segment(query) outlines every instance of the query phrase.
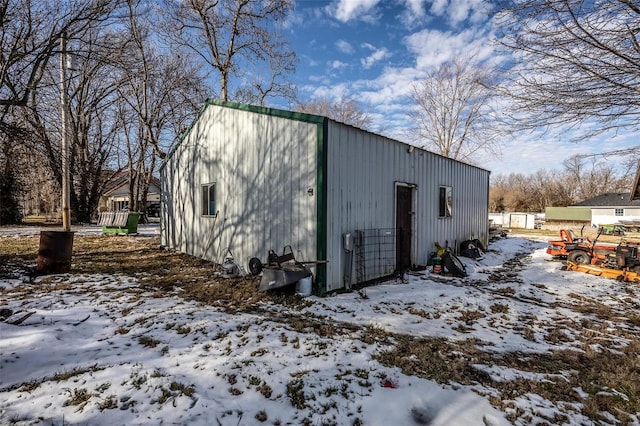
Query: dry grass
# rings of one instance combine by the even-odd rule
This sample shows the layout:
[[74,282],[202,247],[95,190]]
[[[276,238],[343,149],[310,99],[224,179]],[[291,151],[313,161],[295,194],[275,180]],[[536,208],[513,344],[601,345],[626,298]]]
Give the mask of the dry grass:
[[[573,350],[560,350],[545,354],[532,354],[510,353],[501,357],[487,353],[478,348],[478,342],[474,339],[455,343],[440,339],[416,339],[409,336],[394,336],[398,343],[391,351],[382,353],[376,357],[384,365],[401,368],[404,374],[415,375],[442,383],[480,384],[495,389],[500,397],[491,399],[492,403],[502,409],[508,408],[511,401],[530,393],[539,395],[557,404],[562,402],[582,405],[582,414],[597,422],[605,420],[602,413],[608,412],[622,424],[629,424],[631,415],[640,412],[640,356],[640,342],[636,340],[620,350],[580,352]],[[487,374],[474,368],[474,364],[496,366],[545,375],[546,380],[527,379],[522,377],[509,381],[495,381]],[[580,388],[589,396],[584,399],[575,391]],[[566,418],[552,419],[553,423],[562,423]],[[512,422],[520,416],[512,414]]]
[[[640,316],[633,308],[624,310],[573,294],[562,305],[589,317],[589,321],[551,326],[541,338],[559,346],[568,343],[583,350],[560,350],[545,354],[510,353],[499,356],[482,348],[476,339],[454,342],[443,339],[418,339],[411,336],[393,335],[378,327],[359,327],[349,324],[327,323],[326,319],[282,313],[272,314],[269,320],[281,322],[294,331],[314,332],[325,339],[357,332],[361,341],[370,344],[394,345],[392,350],[378,354],[376,358],[385,365],[400,368],[405,374],[414,375],[442,383],[480,384],[496,391],[489,401],[502,409],[510,409],[511,421],[526,421],[530,415],[514,408],[513,400],[529,393],[537,394],[557,404],[568,403],[597,423],[603,421],[602,412],[610,413],[622,425],[630,422],[628,414],[640,412],[640,343],[637,336]],[[229,312],[260,312],[265,302],[277,303],[295,310],[310,305],[309,300],[289,295],[276,295],[258,292],[258,279],[221,279],[215,275],[216,265],[203,260],[161,249],[156,238],[75,235],[72,274],[118,274],[136,277],[141,287],[127,290],[131,293],[151,292],[159,297],[177,292],[183,297],[219,307]],[[0,236],[0,278],[18,278],[35,265],[39,236],[17,238]],[[505,382],[493,380],[488,374],[473,367],[480,364],[507,368],[544,375],[545,380],[519,378]],[[457,309],[456,314],[462,328],[468,327],[489,314],[499,315],[510,313],[509,305],[494,303],[486,311]],[[307,408],[303,377],[307,372],[299,372],[287,385],[286,393],[293,406],[299,409]],[[182,395],[192,397],[193,387],[174,382],[158,396],[158,402],[163,403]],[[45,277],[30,283],[28,290],[45,292],[65,288],[69,283]],[[535,341],[535,324],[534,318],[520,317],[520,331],[527,340]],[[91,397],[92,393],[84,389],[73,389],[67,403],[82,407]],[[273,390],[262,378],[245,378],[266,398],[271,398]],[[45,380],[62,380],[101,368],[92,366],[85,369],[59,373]],[[438,316],[408,305],[405,312],[393,312],[427,318]],[[173,324],[170,328],[179,334],[185,335],[197,332],[185,325]],[[155,347],[162,342],[142,335],[137,342],[148,347]],[[113,409],[118,402],[109,396],[99,403],[100,409]],[[371,382],[367,370],[357,370],[354,376],[365,384]],[[228,376],[229,392],[234,395],[241,391],[235,387],[237,377]],[[494,290],[499,296],[514,296],[515,290],[511,287]],[[37,388],[41,381],[19,384],[26,393]],[[560,423],[567,420],[561,416],[546,420],[551,423]],[[611,324],[623,323],[627,327],[612,330]],[[299,342],[286,339],[281,343],[301,346]],[[128,327],[120,327],[115,333],[128,334]],[[582,389],[588,396],[583,398],[575,389]],[[267,353],[259,349],[253,356],[261,356]],[[1,291],[18,293],[25,290],[16,289]],[[225,338],[221,332],[214,340]],[[267,418],[256,414],[257,421]],[[629,289],[630,297],[637,290]],[[573,331],[567,335],[568,325]]]
[[[158,291],[159,298],[168,292],[177,291],[185,298],[221,307],[229,312],[252,311],[260,302],[269,301],[287,306],[294,309],[301,309],[313,303],[304,298],[258,292],[259,278],[251,277],[247,278],[225,279],[215,276],[218,266],[209,261],[164,249],[160,247],[158,238],[145,238],[126,236],[98,235],[75,235],[74,240],[71,274],[117,274],[136,277],[140,283],[140,290]],[[39,243],[39,235],[26,237],[0,237],[0,278],[17,278],[24,275],[25,271],[32,276],[36,261]],[[59,286],[68,284],[53,284],[48,281],[48,277],[42,277],[36,287],[31,287],[29,291],[45,291],[60,290]]]

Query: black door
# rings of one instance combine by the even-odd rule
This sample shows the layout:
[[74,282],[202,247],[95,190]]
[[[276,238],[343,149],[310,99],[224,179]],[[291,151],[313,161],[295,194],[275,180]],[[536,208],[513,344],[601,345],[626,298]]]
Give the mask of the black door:
[[396,230],[397,234],[396,239],[396,269],[400,271],[411,267],[411,256],[412,216],[411,212],[413,188],[404,186],[396,186]]

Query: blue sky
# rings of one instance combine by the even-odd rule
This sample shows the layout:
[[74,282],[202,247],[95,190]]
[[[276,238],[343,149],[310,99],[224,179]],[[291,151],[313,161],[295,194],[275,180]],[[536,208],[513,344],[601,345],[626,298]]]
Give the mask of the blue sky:
[[[492,23],[487,13],[487,2],[480,0],[398,0],[394,1],[372,0],[297,0],[295,13],[288,20],[285,32],[298,56],[299,62],[294,80],[301,100],[316,97],[355,98],[375,119],[374,131],[387,134],[399,140],[408,141],[401,131],[408,126],[405,115],[412,82],[419,80],[430,70],[460,53],[464,55],[474,55],[480,60],[498,64],[509,59],[504,52],[499,52],[492,41],[493,31]],[[490,156],[478,157],[476,163],[496,174],[513,172],[530,173],[540,169],[560,169],[563,160],[577,153],[595,153],[639,145],[633,133],[620,131],[616,137],[603,137],[577,144],[569,141],[577,130],[562,129],[556,132],[524,134],[503,141],[502,156],[498,158]]]

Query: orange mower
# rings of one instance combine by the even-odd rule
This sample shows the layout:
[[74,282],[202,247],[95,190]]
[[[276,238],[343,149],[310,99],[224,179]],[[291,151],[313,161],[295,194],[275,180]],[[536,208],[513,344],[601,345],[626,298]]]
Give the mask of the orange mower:
[[[640,244],[631,242],[621,241],[617,246],[609,245],[605,246],[596,244],[597,240],[601,233],[600,231],[595,241],[583,241],[567,243],[563,246],[567,259],[566,269],[609,278],[615,279],[619,281],[640,282],[640,257],[639,259]],[[571,233],[565,233],[570,237],[572,237]]]
[[582,231],[579,238],[572,230],[560,229],[560,240],[555,240],[549,241],[549,246],[546,251],[550,255],[557,258],[561,258],[576,263],[591,263],[594,256],[601,260],[616,249],[616,245],[595,245],[593,241],[587,237],[582,237]]

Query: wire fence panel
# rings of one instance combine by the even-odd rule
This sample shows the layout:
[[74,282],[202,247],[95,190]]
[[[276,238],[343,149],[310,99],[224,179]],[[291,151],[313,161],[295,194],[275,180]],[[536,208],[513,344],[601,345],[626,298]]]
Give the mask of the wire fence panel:
[[396,268],[396,256],[397,232],[395,228],[384,228],[380,229],[355,230],[356,275],[357,283],[362,283],[393,274]]

